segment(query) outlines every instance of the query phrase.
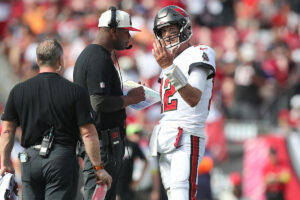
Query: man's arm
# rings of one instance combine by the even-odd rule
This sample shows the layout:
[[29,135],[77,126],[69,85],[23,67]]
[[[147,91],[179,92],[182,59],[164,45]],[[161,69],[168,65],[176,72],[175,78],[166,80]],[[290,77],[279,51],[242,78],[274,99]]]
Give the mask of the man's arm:
[[182,88],[178,90],[179,93],[186,103],[188,103],[191,107],[195,107],[197,105],[201,98],[202,94],[202,92],[198,89],[194,87],[193,87],[189,84],[188,84]]
[[12,149],[14,144],[14,140],[16,129],[16,123],[12,121],[3,121],[2,126],[2,130],[0,138],[1,158],[1,163],[0,176],[5,172],[14,172],[14,169],[11,167],[10,162],[10,157]]
[[[113,75],[115,72],[114,68],[114,64],[110,57],[96,56],[92,58],[93,60],[89,65],[89,69],[87,73],[86,82],[88,90],[90,95],[90,99],[93,110],[96,112],[108,113],[118,111],[128,106],[129,105],[138,103],[144,100],[144,91],[143,87],[135,88],[128,92],[127,96],[119,95],[121,96],[112,96],[110,92],[114,83],[115,79]],[[105,63],[100,66],[99,67],[99,63]]]
[[[95,126],[92,124],[88,124],[80,126],[80,130],[82,137],[83,142],[85,146],[85,150],[93,166],[99,166],[101,165],[100,148],[98,136]],[[101,169],[94,172],[97,178],[98,179],[97,184],[107,184],[108,188],[110,188],[112,180],[111,176],[107,173],[105,169]]]
[[210,70],[204,67],[199,64],[190,69],[190,75],[188,81],[188,82],[185,86],[178,90],[179,93],[184,100],[192,107],[196,106],[199,102],[201,98],[202,94],[202,90],[203,92],[205,89],[206,84],[208,75]]
[[142,86],[140,87],[131,89],[128,93],[127,96],[112,96],[92,95],[90,97],[92,107],[95,112],[102,112],[106,113],[113,112],[120,110],[132,104],[136,104],[144,100],[145,100],[145,96],[143,87]]
[[157,168],[156,170],[152,170],[151,175],[152,173],[152,190],[149,196],[149,199],[152,200],[159,200],[160,198],[160,191],[161,189],[160,176]]

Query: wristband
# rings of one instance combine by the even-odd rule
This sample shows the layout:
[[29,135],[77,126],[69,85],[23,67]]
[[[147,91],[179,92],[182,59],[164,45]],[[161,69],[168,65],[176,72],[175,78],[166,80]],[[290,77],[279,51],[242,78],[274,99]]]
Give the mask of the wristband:
[[164,73],[170,81],[177,91],[188,84],[187,79],[181,70],[174,64],[173,64],[163,70]]
[[104,164],[101,164],[97,166],[93,166],[93,169],[96,171],[103,169],[104,169]]

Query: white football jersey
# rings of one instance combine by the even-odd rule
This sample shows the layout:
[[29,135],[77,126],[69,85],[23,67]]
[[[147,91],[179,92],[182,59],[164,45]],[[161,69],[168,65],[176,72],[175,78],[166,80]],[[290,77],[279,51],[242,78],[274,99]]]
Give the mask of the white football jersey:
[[203,45],[189,47],[176,57],[173,62],[176,66],[180,68],[184,75],[189,79],[189,75],[190,71],[193,67],[203,67],[209,70],[208,76],[205,84],[205,88],[202,92],[201,98],[198,104],[194,107],[192,107],[187,103],[184,100],[171,84],[168,78],[162,72],[161,77],[160,93],[161,97],[161,117],[160,124],[162,127],[175,128],[181,127],[184,131],[196,136],[201,137],[205,137],[204,131],[205,123],[208,115],[210,103],[212,95],[213,83],[213,78],[215,74],[215,53],[213,49],[207,46]]

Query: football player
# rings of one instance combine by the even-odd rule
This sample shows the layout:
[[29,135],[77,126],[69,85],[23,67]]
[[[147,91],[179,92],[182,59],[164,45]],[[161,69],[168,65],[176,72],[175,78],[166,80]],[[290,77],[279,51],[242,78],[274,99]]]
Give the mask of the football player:
[[162,69],[160,80],[161,110],[161,118],[159,123],[154,129],[152,134],[150,143],[151,151],[153,156],[159,154],[159,162],[163,183],[168,195],[169,200],[196,200],[197,176],[197,169],[205,150],[205,134],[204,132],[205,122],[208,115],[213,86],[213,78],[215,74],[215,53],[213,49],[208,46],[202,45],[191,45],[190,39],[192,35],[192,29],[189,14],[181,8],[176,6],[168,6],[161,9],[155,17],[154,28],[154,32],[157,39],[153,44],[153,48],[152,52],[157,62]]

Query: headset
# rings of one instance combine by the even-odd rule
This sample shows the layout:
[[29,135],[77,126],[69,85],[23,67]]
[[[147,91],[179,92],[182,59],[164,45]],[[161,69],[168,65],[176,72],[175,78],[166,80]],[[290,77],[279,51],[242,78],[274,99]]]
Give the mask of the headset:
[[[110,28],[117,28],[118,24],[116,18],[116,9],[117,11],[116,7],[112,6],[108,9],[111,10],[111,20],[108,25]],[[130,46],[125,47],[125,49],[131,49],[132,47],[132,45],[128,45]]]
[[107,25],[111,28],[115,28],[119,25],[118,24],[116,20],[116,7],[112,6],[108,9],[111,10],[111,20],[109,24]]

